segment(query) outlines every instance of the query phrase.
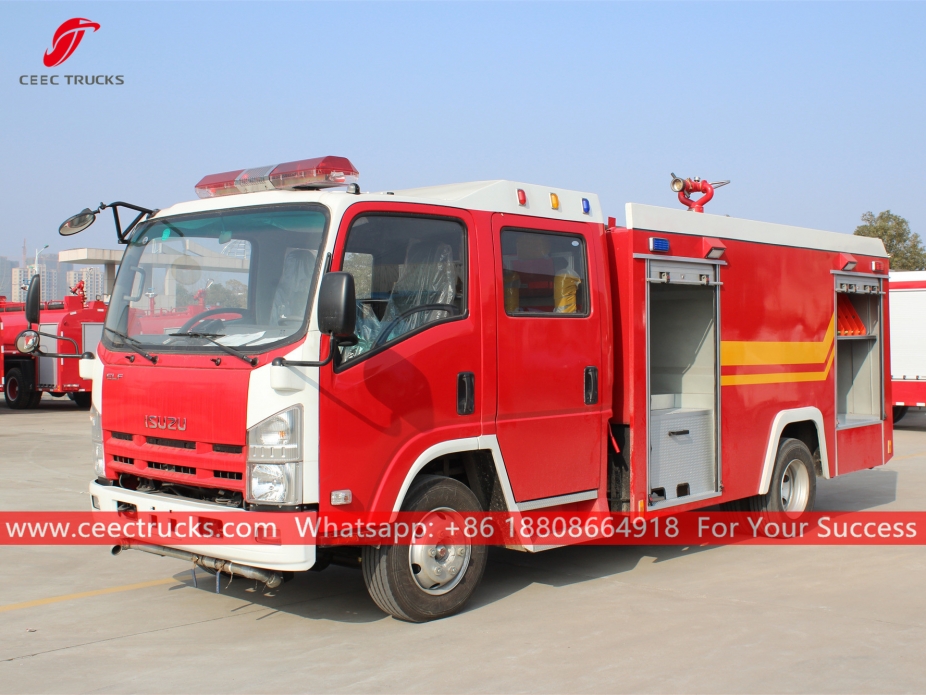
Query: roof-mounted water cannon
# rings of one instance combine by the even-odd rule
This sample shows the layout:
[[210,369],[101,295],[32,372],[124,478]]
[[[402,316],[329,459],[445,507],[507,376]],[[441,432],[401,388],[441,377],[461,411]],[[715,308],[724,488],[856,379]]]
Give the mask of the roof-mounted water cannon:
[[359,186],[354,186],[359,176],[359,172],[347,158],[330,156],[301,160],[274,165],[237,170],[206,176],[194,187],[199,198],[209,198],[263,191],[282,190],[313,190],[341,186],[348,186],[351,193],[359,193]]
[[[710,183],[702,180],[698,177],[682,179],[672,173],[671,189],[678,194],[679,201],[691,211],[703,213],[705,204],[711,200],[714,194],[714,190],[731,182],[727,180]],[[702,193],[701,197],[694,201],[690,197],[692,193]]]

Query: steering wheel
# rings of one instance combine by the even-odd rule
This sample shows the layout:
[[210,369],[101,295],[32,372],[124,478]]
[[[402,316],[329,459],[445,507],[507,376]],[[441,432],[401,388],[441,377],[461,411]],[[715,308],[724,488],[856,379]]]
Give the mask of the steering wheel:
[[425,311],[446,311],[453,315],[457,315],[461,313],[457,306],[450,304],[437,303],[414,306],[407,310],[391,321],[380,333],[371,346],[371,350],[381,346],[385,343],[395,326],[401,321],[414,314]]
[[232,307],[216,307],[199,313],[188,320],[179,328],[177,332],[184,333],[189,332],[191,328],[209,316],[232,313],[243,317],[249,312],[245,309]]

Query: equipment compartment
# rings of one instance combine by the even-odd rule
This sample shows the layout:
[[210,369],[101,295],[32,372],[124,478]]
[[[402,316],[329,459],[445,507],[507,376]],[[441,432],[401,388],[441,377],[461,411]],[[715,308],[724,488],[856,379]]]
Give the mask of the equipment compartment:
[[880,281],[876,278],[860,278],[848,276],[836,276],[836,371],[837,391],[836,398],[837,426],[843,428],[881,421],[883,417],[883,388],[881,348],[881,294]]
[[718,311],[715,267],[703,264],[651,261],[649,272],[649,461],[648,486],[650,506],[684,502],[713,495],[718,491],[717,421],[718,403]]

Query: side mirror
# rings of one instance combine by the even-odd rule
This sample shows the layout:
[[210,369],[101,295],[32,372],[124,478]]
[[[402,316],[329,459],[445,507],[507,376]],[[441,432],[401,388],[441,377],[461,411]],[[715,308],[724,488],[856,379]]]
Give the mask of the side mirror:
[[40,341],[39,334],[33,330],[29,329],[21,332],[17,337],[15,341],[15,345],[18,352],[25,354],[30,354],[34,352],[38,349]]
[[356,302],[354,280],[350,273],[342,272],[329,272],[323,276],[319,292],[318,303],[318,314],[317,318],[320,332],[342,338],[353,336],[356,323]]
[[40,320],[41,280],[39,275],[34,275],[31,280],[27,292],[25,304],[25,311],[26,321],[30,324],[38,324]]
[[92,225],[96,218],[96,212],[92,211],[86,207],[83,211],[69,218],[59,226],[59,234],[63,236],[69,236],[80,232]]

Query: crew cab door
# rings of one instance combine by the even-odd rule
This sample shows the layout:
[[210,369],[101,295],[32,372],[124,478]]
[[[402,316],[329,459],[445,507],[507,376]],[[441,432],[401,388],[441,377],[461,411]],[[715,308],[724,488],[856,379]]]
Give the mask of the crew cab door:
[[593,283],[601,283],[597,239],[589,225],[498,214],[493,216],[497,297],[497,436],[515,498],[519,503],[583,492],[589,493],[584,499],[592,498],[599,483],[603,453],[601,410],[602,343],[601,308],[594,305]]
[[357,345],[341,347],[340,363],[320,370],[320,498],[324,509],[333,490],[351,489],[353,502],[342,510],[392,510],[406,476],[420,456],[431,448],[434,457],[462,447],[458,440],[478,437],[482,432],[483,384],[478,289],[471,260],[476,257],[474,226],[471,217],[463,211],[423,205],[366,203],[353,206],[341,223],[331,267],[354,275],[357,300]]

